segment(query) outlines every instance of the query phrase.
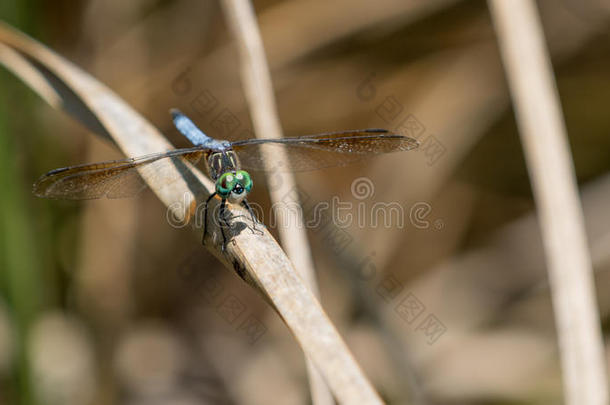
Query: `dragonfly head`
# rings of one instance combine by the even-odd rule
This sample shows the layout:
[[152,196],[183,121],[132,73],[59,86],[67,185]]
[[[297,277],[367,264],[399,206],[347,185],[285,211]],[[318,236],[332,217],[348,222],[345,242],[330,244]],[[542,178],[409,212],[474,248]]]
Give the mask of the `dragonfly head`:
[[227,200],[231,203],[240,203],[245,198],[252,188],[253,183],[249,174],[245,171],[240,170],[223,173],[217,180],[215,185],[217,194],[222,198]]

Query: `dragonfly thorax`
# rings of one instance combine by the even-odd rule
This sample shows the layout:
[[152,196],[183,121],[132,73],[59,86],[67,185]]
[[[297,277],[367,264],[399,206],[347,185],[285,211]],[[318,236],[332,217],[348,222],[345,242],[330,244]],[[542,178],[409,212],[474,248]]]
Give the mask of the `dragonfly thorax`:
[[210,176],[215,182],[223,174],[229,172],[235,173],[240,167],[238,158],[234,151],[229,149],[230,150],[216,151],[212,151],[207,157],[207,168]]

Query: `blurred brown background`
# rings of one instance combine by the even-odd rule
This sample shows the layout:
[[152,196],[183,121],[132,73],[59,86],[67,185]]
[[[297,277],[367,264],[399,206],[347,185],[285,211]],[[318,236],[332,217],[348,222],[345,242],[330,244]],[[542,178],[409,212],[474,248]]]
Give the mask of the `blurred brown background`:
[[[541,244],[530,187],[493,30],[484,0],[376,1],[283,0],[254,1],[272,73],[282,125],[287,136],[368,127],[387,128],[421,140],[420,151],[388,155],[359,165],[297,174],[306,214],[321,203],[350,202],[353,225],[339,228],[328,215],[308,231],[318,274],[322,303],[366,373],[388,404],[552,404],[562,401],[556,337]],[[168,226],[165,208],[149,190],[135,199],[74,202],[40,200],[31,195],[31,184],[43,173],[57,167],[122,157],[110,142],[99,139],[64,113],[52,109],[6,70],[0,71],[0,404],[307,404],[309,395],[303,357],[291,334],[260,297],[220,264],[200,245],[201,232]],[[189,145],[172,126],[168,108],[179,107],[210,136],[234,140],[253,136],[238,71],[237,56],[217,1],[180,0],[82,1],[2,0],[0,18],[31,35],[107,84],[165,133],[177,147]],[[538,2],[555,70],[583,202],[606,344],[609,324],[610,259],[610,116],[607,112],[610,92],[610,1],[547,0]],[[270,225],[270,206],[264,174],[253,173],[256,186],[249,200],[259,204],[265,224]],[[387,227],[376,207],[395,207]]]

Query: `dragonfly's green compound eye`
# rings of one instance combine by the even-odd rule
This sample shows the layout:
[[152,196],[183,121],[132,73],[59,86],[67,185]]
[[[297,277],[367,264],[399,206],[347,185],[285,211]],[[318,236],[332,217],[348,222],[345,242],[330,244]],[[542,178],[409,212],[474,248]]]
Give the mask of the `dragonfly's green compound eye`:
[[234,187],[237,183],[236,175],[232,172],[228,172],[223,174],[217,179],[216,184],[216,191],[221,197],[226,198],[230,193]]
[[252,188],[253,183],[250,176],[247,172],[242,170],[238,170],[236,173],[236,178],[239,184],[244,188],[246,193],[249,193]]
[[234,173],[232,172],[228,172],[221,175],[216,182],[216,191],[220,197],[225,198],[234,197],[231,199],[239,200],[243,199],[247,193],[251,190],[253,184],[250,175],[245,171],[239,170]]

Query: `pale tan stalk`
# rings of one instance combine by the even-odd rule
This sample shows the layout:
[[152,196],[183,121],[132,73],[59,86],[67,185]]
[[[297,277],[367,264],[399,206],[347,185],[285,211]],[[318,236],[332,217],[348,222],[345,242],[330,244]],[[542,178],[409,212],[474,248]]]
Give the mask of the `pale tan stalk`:
[[591,259],[588,251],[582,212],[565,126],[542,28],[535,3],[530,0],[488,0],[495,25],[512,96],[518,124],[536,202],[544,245],[558,336],[566,403],[572,405],[588,404],[601,405],[608,403],[608,392],[601,332],[593,282]]

